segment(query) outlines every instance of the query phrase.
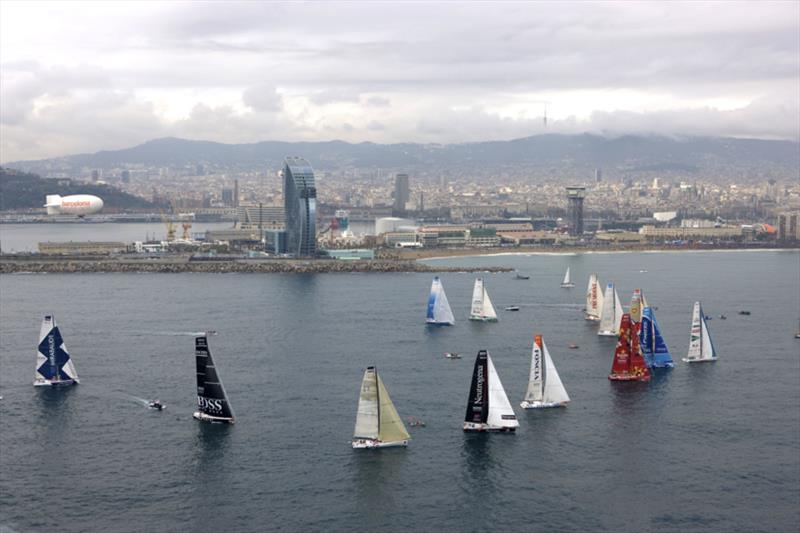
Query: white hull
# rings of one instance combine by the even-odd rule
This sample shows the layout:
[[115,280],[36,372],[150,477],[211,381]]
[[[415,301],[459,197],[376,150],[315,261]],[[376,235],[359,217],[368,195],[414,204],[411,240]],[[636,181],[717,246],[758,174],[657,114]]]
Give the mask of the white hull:
[[488,424],[468,422],[464,422],[463,427],[463,431],[468,432],[515,432],[516,426],[509,427],[503,426],[495,426]]
[[576,284],[572,283],[562,283],[561,286],[561,288],[574,288]]
[[352,449],[371,449],[395,447],[406,447],[408,444],[408,440],[395,441],[391,442],[383,442],[373,439],[357,439],[352,441]]
[[452,322],[438,322],[434,320],[428,319],[426,321],[427,326],[428,325],[441,326],[451,326],[455,324]]
[[553,402],[531,401],[532,402],[525,401],[521,401],[520,406],[524,409],[534,409],[553,408],[566,407],[569,402]]
[[612,330],[606,330],[604,331],[598,331],[597,335],[599,336],[603,336],[616,337],[620,334],[617,333]]
[[33,386],[48,386],[53,387],[68,386],[78,384],[80,380],[74,379],[76,380],[69,379],[65,380],[60,380],[56,381],[46,380],[38,380],[33,382]]
[[235,419],[231,418],[227,418],[217,417],[201,412],[194,412],[193,417],[198,420],[203,421],[215,423],[222,423],[233,424]]
[[600,321],[600,317],[591,315],[585,315],[585,320],[587,321],[594,322],[598,322]]
[[714,358],[695,358],[691,359],[687,358],[683,358],[682,361],[689,363],[695,363],[712,362],[716,361],[718,358],[716,357],[712,357]]

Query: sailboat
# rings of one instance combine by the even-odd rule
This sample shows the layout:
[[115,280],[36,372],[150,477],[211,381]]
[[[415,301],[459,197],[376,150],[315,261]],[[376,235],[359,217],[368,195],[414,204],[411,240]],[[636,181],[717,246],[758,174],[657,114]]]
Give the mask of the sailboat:
[[589,321],[599,321],[600,319],[604,299],[600,283],[596,274],[591,274],[589,280],[586,297],[586,304],[585,319]]
[[375,367],[371,366],[366,369],[361,384],[357,415],[352,445],[354,449],[393,447],[400,446],[407,446],[410,437],[390,398],[388,393]]
[[489,354],[486,350],[480,350],[477,355],[473,373],[463,429],[466,432],[501,431],[515,431],[519,424]]
[[569,403],[570,399],[563,385],[546,345],[543,340],[542,335],[535,335],[531,358],[531,363],[528,388],[524,399],[519,405],[524,409],[559,407],[564,407]]
[[497,315],[486,289],[482,278],[477,278],[474,285],[471,310],[469,319],[474,321],[497,322]]
[[233,424],[235,420],[231,407],[208,346],[206,336],[197,336],[195,340],[196,370],[197,376],[197,394],[198,410],[192,416],[198,420],[204,421]]
[[570,273],[570,267],[568,267],[565,273],[564,279],[563,280],[561,284],[561,288],[572,288],[576,285],[575,284],[571,282]]
[[437,275],[433,280],[428,301],[426,323],[432,325],[454,325],[454,317],[441,282]]
[[78,376],[53,315],[45,315],[41,325],[34,381],[33,386],[66,386],[80,383]]
[[612,369],[608,379],[614,381],[649,381],[651,377],[649,369],[644,360],[638,338],[634,333],[634,327],[630,319],[630,315],[626,313],[622,315],[620,331],[612,365]]
[[689,349],[686,358],[682,358],[684,362],[708,362],[717,360],[717,356],[707,325],[705,316],[700,301],[694,303]]
[[606,287],[605,294],[603,298],[603,302],[598,333],[599,336],[617,336],[619,333],[620,323],[623,312],[622,306],[618,295],[613,283],[608,283]]
[[638,326],[639,334],[639,339],[643,355],[647,366],[653,368],[670,368],[674,366],[672,358],[664,340],[657,322],[653,308],[648,306],[643,308],[641,317],[641,321]]

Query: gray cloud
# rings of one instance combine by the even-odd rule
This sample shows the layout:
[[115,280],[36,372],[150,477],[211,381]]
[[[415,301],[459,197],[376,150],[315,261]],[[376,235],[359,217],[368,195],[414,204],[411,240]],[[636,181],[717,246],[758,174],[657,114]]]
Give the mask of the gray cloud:
[[[518,137],[542,132],[541,102],[549,100],[550,131],[634,132],[800,138],[800,6],[797,2],[427,3],[321,3],[201,2],[128,5],[124,16],[83,3],[59,8],[46,31],[36,31],[44,13],[37,3],[24,10],[5,4],[0,37],[4,61],[0,68],[0,160],[52,156],[71,152],[123,147],[168,133],[237,143],[264,139],[325,140],[337,136],[349,141],[402,142],[451,142]],[[83,31],[80,22],[90,14],[103,22],[95,32]],[[102,122],[102,127],[84,127],[78,116]],[[179,99],[184,117],[169,108]],[[640,95],[642,104],[617,94]]]

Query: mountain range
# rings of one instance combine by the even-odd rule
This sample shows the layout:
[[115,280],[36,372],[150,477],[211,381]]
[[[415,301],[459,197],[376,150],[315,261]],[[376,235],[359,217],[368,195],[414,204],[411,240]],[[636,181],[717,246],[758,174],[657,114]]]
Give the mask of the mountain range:
[[491,141],[445,145],[408,143],[395,144],[351,143],[340,141],[318,142],[293,142],[267,141],[245,144],[231,144],[174,138],[156,139],[130,148],[34,161],[11,162],[4,166],[47,176],[52,173],[85,173],[86,169],[109,169],[137,165],[160,167],[177,167],[197,164],[234,169],[277,169],[286,155],[304,156],[314,168],[327,171],[348,168],[405,169],[411,171],[423,168],[488,171],[513,168],[589,168],[620,169],[625,171],[674,170],[689,172],[737,167],[741,169],[764,169],[766,165],[773,172],[795,177],[800,166],[800,143],[790,141],[700,137],[627,136],[609,137],[588,134],[576,135],[546,134],[506,141]]

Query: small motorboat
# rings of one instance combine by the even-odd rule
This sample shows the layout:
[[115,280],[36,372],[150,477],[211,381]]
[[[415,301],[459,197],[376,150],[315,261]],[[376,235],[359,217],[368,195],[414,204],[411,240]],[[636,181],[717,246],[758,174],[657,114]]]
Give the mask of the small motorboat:
[[530,278],[530,276],[519,273],[517,273],[515,279],[520,280],[529,280]]
[[460,354],[459,354],[455,352],[445,352],[444,354],[445,358],[452,359],[459,359],[461,358]]
[[148,404],[148,407],[152,409],[159,410],[159,411],[163,410],[165,406],[157,399],[153,399],[155,400],[151,400]]
[[726,315],[722,314],[718,317],[722,320],[726,320],[727,319]]
[[514,305],[510,306],[508,306],[504,308],[506,311],[519,311],[521,307]]
[[408,417],[407,419],[409,427],[424,427],[426,426],[425,422],[415,417]]
[[643,269],[638,272],[642,273],[648,273],[648,270],[644,269]]
[[572,343],[568,345],[569,349],[579,349],[579,345],[574,343]]
[[705,314],[704,319],[708,321],[713,319],[713,317],[706,315]]
[[751,312],[747,310],[741,310],[737,313],[740,315],[748,316],[751,315]]
[[218,335],[217,331],[213,330],[209,330],[205,332],[206,336],[214,336]]

